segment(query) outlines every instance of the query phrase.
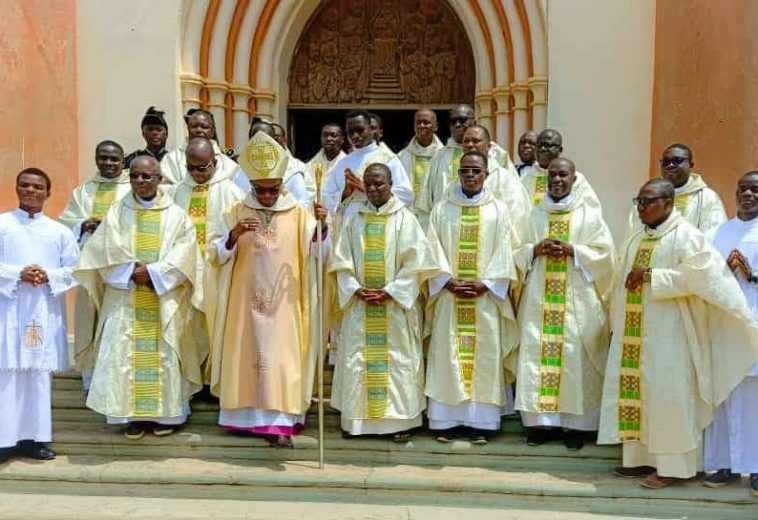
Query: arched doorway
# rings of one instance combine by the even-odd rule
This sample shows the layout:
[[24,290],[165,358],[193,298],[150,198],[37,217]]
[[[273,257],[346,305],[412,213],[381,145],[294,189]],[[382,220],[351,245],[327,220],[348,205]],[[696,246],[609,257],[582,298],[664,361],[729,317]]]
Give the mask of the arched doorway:
[[386,143],[397,151],[412,137],[413,129],[412,119],[414,111],[421,106],[430,106],[438,110],[443,137],[447,130],[447,109],[458,103],[474,104],[476,82],[475,63],[470,42],[458,18],[447,3],[432,0],[326,0],[312,15],[302,33],[294,52],[289,73],[288,120],[295,154],[302,158],[312,156],[319,148],[320,126],[329,121],[342,122],[346,111],[358,107],[377,112],[384,119]]

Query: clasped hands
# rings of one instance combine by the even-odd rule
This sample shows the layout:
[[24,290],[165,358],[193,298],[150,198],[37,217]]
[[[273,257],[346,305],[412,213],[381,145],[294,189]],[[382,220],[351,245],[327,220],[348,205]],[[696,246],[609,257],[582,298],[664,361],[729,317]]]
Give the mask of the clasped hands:
[[574,250],[572,245],[563,241],[554,239],[545,239],[535,245],[533,252],[534,257],[536,258],[540,256],[561,257],[573,257],[574,253]]
[[485,293],[488,289],[484,283],[480,281],[468,281],[451,279],[445,284],[445,288],[456,296],[462,298],[475,298]]
[[135,284],[147,287],[151,289],[155,289],[154,288],[152,281],[149,275],[149,272],[146,265],[138,262],[135,266],[131,276],[131,278],[135,283]]
[[49,281],[48,276],[44,269],[40,266],[36,264],[32,264],[23,269],[20,274],[20,279],[22,282],[27,283],[35,287],[46,284]]
[[727,258],[727,264],[730,269],[736,276],[741,277],[750,282],[752,278],[752,269],[746,257],[736,249],[731,251]]
[[372,289],[363,287],[356,291],[356,296],[367,304],[372,305],[379,305],[391,299],[391,295],[382,289]]

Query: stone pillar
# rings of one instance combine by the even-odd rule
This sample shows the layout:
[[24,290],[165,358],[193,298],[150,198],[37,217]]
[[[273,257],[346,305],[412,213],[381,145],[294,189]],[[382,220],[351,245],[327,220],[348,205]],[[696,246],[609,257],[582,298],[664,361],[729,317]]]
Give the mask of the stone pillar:
[[233,141],[226,146],[233,146],[238,152],[244,147],[248,140],[248,134],[250,119],[249,102],[253,95],[253,89],[246,85],[234,84],[229,86],[229,91],[233,96],[233,103],[232,107],[233,115],[232,119],[233,131]]
[[493,90],[493,97],[496,103],[495,124],[497,139],[498,143],[510,151],[510,144],[508,139],[510,127],[510,89],[506,86],[501,86]]
[[531,108],[532,112],[533,129],[539,132],[545,128],[547,123],[547,77],[541,76],[533,76],[527,81],[532,94]]
[[484,91],[476,94],[475,111],[475,117],[477,118],[477,122],[488,129],[492,133],[494,139],[495,129],[492,123],[492,93],[489,91]]
[[528,129],[528,85],[524,83],[511,83],[511,91],[514,102],[512,110],[513,112],[513,127],[512,142],[509,149],[516,150],[520,136]]
[[182,111],[184,113],[191,108],[200,108],[200,91],[205,86],[205,82],[200,75],[186,73],[181,75],[182,101]]
[[276,107],[276,95],[272,90],[256,89],[253,92],[254,101],[256,109],[255,115],[270,121],[275,121],[275,115],[277,114]]
[[228,90],[228,83],[221,81],[209,81],[205,84],[209,95],[208,109],[213,115],[215,120],[217,137],[220,145],[223,149],[229,145],[225,141],[225,126],[226,122],[225,103],[226,94]]

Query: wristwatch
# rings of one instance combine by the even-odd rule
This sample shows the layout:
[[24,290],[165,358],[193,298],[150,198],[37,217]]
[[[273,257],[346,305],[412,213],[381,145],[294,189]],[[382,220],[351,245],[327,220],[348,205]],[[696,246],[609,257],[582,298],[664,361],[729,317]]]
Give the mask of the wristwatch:
[[651,268],[647,268],[643,273],[643,281],[647,283],[651,282],[652,269]]

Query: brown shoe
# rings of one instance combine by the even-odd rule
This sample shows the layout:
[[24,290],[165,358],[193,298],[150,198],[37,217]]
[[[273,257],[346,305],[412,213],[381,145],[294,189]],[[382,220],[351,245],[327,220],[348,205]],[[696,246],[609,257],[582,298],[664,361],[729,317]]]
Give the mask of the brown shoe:
[[614,468],[614,475],[621,477],[632,477],[636,478],[641,477],[645,477],[655,472],[655,468],[649,466],[627,467],[619,466]]
[[661,489],[678,483],[688,479],[682,479],[670,477],[663,477],[654,472],[648,476],[640,482],[640,486],[650,489]]

